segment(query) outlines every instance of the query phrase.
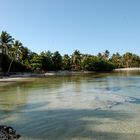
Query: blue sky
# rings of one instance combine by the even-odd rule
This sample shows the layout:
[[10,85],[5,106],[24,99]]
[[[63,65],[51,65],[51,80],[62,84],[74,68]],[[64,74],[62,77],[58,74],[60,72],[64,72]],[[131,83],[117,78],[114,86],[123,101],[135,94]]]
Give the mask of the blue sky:
[[4,30],[11,34],[15,38],[19,40],[26,46],[33,51],[38,53],[42,51],[49,50],[53,52],[57,50],[62,54],[66,53],[70,54],[76,49],[80,50],[83,53],[97,54],[98,52],[102,52],[107,49],[112,53],[118,52],[122,54],[129,51],[140,55],[140,0],[0,0],[0,31]]

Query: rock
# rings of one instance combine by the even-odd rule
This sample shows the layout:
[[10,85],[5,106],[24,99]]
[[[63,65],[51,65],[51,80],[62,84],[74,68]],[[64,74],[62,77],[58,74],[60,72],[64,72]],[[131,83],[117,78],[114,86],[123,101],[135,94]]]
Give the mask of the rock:
[[0,125],[0,140],[18,140],[21,136],[18,134],[16,134],[16,129],[15,131],[12,127],[4,125]]

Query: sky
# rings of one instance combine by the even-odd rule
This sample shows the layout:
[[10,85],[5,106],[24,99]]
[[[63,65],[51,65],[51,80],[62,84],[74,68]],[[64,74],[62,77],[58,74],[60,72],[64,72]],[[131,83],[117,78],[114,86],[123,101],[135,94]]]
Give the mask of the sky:
[[114,53],[118,52],[123,55],[126,52],[131,52],[140,55],[140,0],[0,0],[0,31],[6,31],[10,34],[16,39],[21,41],[23,45],[27,47],[31,50],[38,53],[49,50],[53,52],[58,51],[62,54],[72,54],[75,49],[79,49],[81,53],[96,54],[99,52],[103,52],[109,49],[110,53]]

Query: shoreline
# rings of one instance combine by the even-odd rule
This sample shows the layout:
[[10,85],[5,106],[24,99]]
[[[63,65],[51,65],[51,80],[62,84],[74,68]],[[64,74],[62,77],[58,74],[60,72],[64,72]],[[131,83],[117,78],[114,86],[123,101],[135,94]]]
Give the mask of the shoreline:
[[17,79],[20,78],[18,79],[23,78],[32,78],[43,77],[52,76],[56,76],[54,75],[58,76],[61,75],[59,76],[63,75],[61,76],[66,75],[74,75],[83,74],[94,73],[96,72],[88,71],[47,71],[49,72],[39,73],[19,73],[21,72],[17,73],[19,72],[15,73],[10,73],[10,74],[6,76],[1,74],[0,79],[1,80],[2,79],[17,78]]
[[140,68],[138,67],[134,67],[130,68],[119,68],[114,70],[115,72],[118,71],[140,71]]
[[40,73],[15,73],[8,76],[5,76],[1,75],[0,78],[0,87],[3,82],[9,83],[8,82],[26,81],[29,81],[30,78],[32,80],[34,78],[43,78],[51,76],[60,76],[73,75],[86,74],[90,73],[94,73],[96,72],[92,72],[88,71],[90,72],[78,71],[48,71],[50,72]]
[[[0,78],[0,82],[5,82],[3,81],[9,82],[13,82],[25,80],[25,81],[32,78],[38,78],[52,76],[61,76],[72,75],[87,74],[94,74],[99,72],[89,71],[48,71],[50,72],[40,73],[15,73],[8,76],[1,75]],[[140,68],[117,68],[119,69],[115,69],[111,72],[123,72],[127,71],[125,72],[130,71],[140,71]],[[101,73],[100,71],[99,73]],[[111,73],[110,71],[109,73]]]

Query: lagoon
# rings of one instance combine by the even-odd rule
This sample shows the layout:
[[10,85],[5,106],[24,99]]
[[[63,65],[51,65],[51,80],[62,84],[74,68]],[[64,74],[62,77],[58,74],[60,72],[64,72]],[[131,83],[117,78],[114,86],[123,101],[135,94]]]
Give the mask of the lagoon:
[[4,87],[0,81],[1,86],[0,87],[0,124],[10,125],[15,128],[24,140],[139,140],[140,138],[140,72],[115,72],[117,73],[94,74],[96,73],[86,74],[80,74],[60,76],[49,76],[45,78],[32,78],[9,83],[9,80]]

